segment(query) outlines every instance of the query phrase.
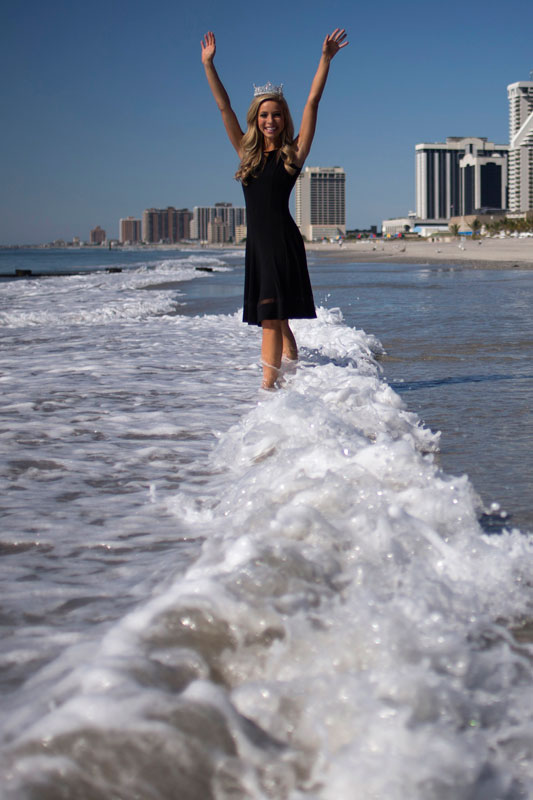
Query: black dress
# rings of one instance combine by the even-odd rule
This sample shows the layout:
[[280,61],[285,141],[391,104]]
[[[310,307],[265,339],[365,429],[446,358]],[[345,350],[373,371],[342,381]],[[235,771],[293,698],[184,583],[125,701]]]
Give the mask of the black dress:
[[263,320],[282,320],[294,318],[315,318],[316,314],[307,266],[306,255],[302,237],[289,211],[289,197],[300,171],[298,167],[292,176],[287,172],[276,150],[265,154],[265,162],[262,171],[255,177],[248,179],[247,185],[243,185],[247,215],[247,229],[243,321],[251,324],[260,325]]

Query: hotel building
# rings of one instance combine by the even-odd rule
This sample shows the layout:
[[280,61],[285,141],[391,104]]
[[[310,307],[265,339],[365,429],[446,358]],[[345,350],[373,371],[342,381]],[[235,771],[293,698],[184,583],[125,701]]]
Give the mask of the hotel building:
[[236,228],[246,224],[246,211],[244,207],[234,207],[231,203],[219,202],[213,206],[203,207],[194,206],[191,224],[191,238],[207,242],[213,243],[222,241],[221,236],[225,236],[224,241],[235,241]]
[[516,213],[533,210],[533,80],[510,84],[507,88],[509,103],[510,147],[509,154],[509,211]]
[[147,209],[143,212],[142,227],[142,238],[145,243],[175,243],[190,238],[190,225],[192,214],[188,209],[177,209],[173,207],[169,207],[165,209]]
[[306,167],[300,174],[296,182],[295,193],[295,220],[302,235],[308,241],[345,235],[346,231],[345,198],[345,181],[346,177],[344,169],[340,167]]
[[483,209],[500,210],[507,208],[507,164],[509,145],[491,143],[484,137],[448,137],[445,143],[421,143],[416,145],[416,215],[418,219],[444,222],[452,217],[467,215]]
[[136,219],[130,216],[130,217],[124,219],[120,219],[119,228],[119,240],[122,244],[127,243],[137,243],[142,241],[142,225],[140,219]]

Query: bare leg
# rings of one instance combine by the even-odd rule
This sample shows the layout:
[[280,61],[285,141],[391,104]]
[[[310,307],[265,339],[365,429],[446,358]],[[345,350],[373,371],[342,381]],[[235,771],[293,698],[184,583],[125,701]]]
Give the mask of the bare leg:
[[283,356],[292,361],[298,360],[298,350],[295,338],[287,320],[281,320],[281,326],[283,342]]
[[278,377],[281,363],[283,348],[282,321],[278,320],[264,320],[262,323],[262,336],[261,357],[263,368],[263,377],[262,388],[268,389],[273,388]]

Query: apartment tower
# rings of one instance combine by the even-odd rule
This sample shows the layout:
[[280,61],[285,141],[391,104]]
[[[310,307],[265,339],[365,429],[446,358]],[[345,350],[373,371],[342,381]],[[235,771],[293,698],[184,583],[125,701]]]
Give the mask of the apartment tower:
[[173,207],[168,207],[165,209],[147,209],[143,212],[142,229],[142,237],[144,242],[149,243],[157,243],[161,242],[170,243],[175,243],[190,238],[190,225],[192,214],[188,209],[177,209]]
[[510,84],[507,88],[509,103],[510,143],[509,160],[509,211],[517,213],[533,210],[533,80]]
[[344,169],[340,167],[304,167],[297,180],[295,190],[295,219],[302,235],[308,241],[345,235],[346,231],[345,198],[345,181],[346,177]]
[[119,239],[121,243],[137,243],[142,241],[142,228],[140,219],[136,219],[130,216],[130,217],[124,219],[120,219],[119,228]]

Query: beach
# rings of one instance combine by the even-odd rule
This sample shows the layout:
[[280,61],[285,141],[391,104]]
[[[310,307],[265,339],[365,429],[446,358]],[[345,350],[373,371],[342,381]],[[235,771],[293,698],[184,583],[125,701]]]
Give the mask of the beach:
[[[462,237],[456,238],[436,236],[433,241],[409,238],[397,239],[379,239],[344,240],[341,244],[329,242],[305,242],[308,255],[333,259],[339,263],[393,263],[438,264],[447,263],[468,266],[474,269],[533,269],[533,238],[514,238]],[[217,250],[234,249],[234,245],[216,245],[213,249]],[[165,245],[161,247],[170,249],[175,246]],[[245,245],[236,245],[244,249]]]
[[533,238],[517,239],[482,238],[474,239],[467,237],[452,240],[435,237],[435,241],[423,241],[408,239],[344,241],[342,245],[334,244],[307,243],[306,248],[309,253],[329,258],[333,255],[337,261],[344,263],[354,262],[381,263],[392,262],[399,263],[434,264],[447,263],[485,269],[495,268],[500,269],[533,269]]

